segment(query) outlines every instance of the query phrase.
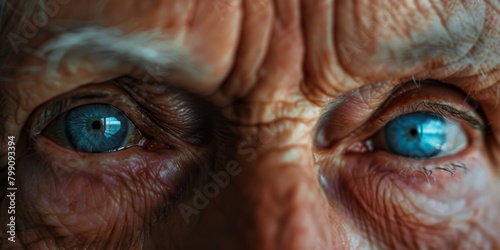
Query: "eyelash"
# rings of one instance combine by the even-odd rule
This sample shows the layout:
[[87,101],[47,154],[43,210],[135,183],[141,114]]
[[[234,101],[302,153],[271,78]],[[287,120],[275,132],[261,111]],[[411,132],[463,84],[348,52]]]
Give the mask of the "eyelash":
[[[363,125],[357,128],[344,138],[328,147],[339,153],[337,154],[326,153],[326,161],[332,161],[341,153],[348,162],[362,161],[367,160],[367,164],[384,172],[390,172],[402,176],[422,174],[428,182],[430,178],[448,174],[453,177],[472,171],[465,158],[459,156],[469,155],[476,143],[474,133],[480,133],[484,136],[487,126],[486,120],[479,105],[460,90],[445,84],[434,84],[425,83],[417,88],[409,84],[393,90],[393,94],[388,97],[367,120]],[[401,115],[412,113],[419,111],[427,111],[435,113],[452,120],[461,125],[468,140],[468,144],[458,152],[451,155],[427,159],[414,159],[393,155],[386,152],[373,151],[373,144],[369,146],[369,140],[387,124]]]
[[411,170],[413,173],[418,172],[423,173],[427,178],[427,179],[432,176],[433,172],[437,170],[442,171],[448,172],[451,176],[455,176],[457,170],[462,170],[465,175],[469,170],[465,163],[457,162],[456,163],[452,162],[453,163],[448,163],[440,165],[434,166],[430,169],[428,167],[424,166],[423,165]]
[[[106,85],[108,86],[100,86],[96,85],[96,89],[89,91],[84,90],[77,93],[66,94],[55,99],[37,109],[32,116],[38,118],[31,124],[32,137],[35,137],[41,134],[44,129],[53,121],[66,112],[72,109],[88,104],[103,103],[117,107],[119,109],[136,125],[134,113],[139,111],[136,103],[127,95],[114,86]],[[141,128],[137,127],[146,138],[150,137],[146,134],[144,134]],[[119,95],[111,91],[118,91]]]
[[[481,130],[485,130],[483,123],[474,118],[466,111],[457,109],[452,107],[447,103],[429,101],[420,101],[401,108],[396,109],[394,113],[393,113],[388,116],[381,116],[379,119],[381,124],[385,124],[390,121],[401,115],[414,112],[421,110],[428,110],[437,114],[447,117],[451,116],[456,118],[467,122],[475,128]],[[423,105],[424,109],[421,109]]]
[[[368,138],[372,137],[389,122],[402,115],[420,111],[431,111],[449,119],[452,117],[460,123],[460,121],[465,121],[474,128],[484,133],[486,126],[483,122],[475,118],[468,112],[451,107],[450,104],[438,101],[429,101],[425,100],[423,101],[414,102],[408,105],[391,109],[387,112],[382,106],[369,120],[368,125],[364,125],[353,131],[349,137],[359,137]],[[366,140],[365,138],[362,143],[360,141],[350,144],[353,145],[344,149],[345,153],[352,152],[364,152],[367,150],[350,150],[351,148],[355,148],[356,144],[363,144]],[[366,130],[375,131],[367,134]],[[372,129],[367,129],[368,126]],[[369,147],[371,145],[365,145]]]
[[[399,161],[395,164],[391,161],[386,161],[386,164],[384,166],[380,166],[384,171],[393,172],[397,169],[399,170],[398,173],[402,176],[407,176],[407,174],[413,175],[417,173],[423,174],[428,180],[432,175],[432,174],[438,171],[443,171],[444,173],[448,173],[452,176],[455,176],[461,169],[463,174],[469,173],[470,169],[466,163],[459,161],[454,161],[443,157],[438,163],[434,162],[437,159],[429,160],[418,160],[413,159],[405,158]],[[382,159],[377,159],[376,161],[382,162]],[[391,167],[391,164],[396,165]]]
[[[166,150],[175,151],[179,150],[180,145],[205,145],[211,143],[213,134],[213,122],[217,120],[223,121],[215,109],[206,102],[191,94],[175,89],[163,88],[152,86],[143,86],[136,82],[124,81],[121,77],[107,82],[85,85],[80,88],[57,97],[39,107],[31,114],[27,127],[32,139],[36,139],[49,124],[62,114],[72,109],[88,104],[102,103],[117,107],[131,121],[140,132],[144,139],[140,146],[149,151],[162,151]],[[156,93],[166,100],[164,105],[158,106],[146,98],[152,93]],[[159,117],[155,116],[154,112],[164,112],[165,116]]]

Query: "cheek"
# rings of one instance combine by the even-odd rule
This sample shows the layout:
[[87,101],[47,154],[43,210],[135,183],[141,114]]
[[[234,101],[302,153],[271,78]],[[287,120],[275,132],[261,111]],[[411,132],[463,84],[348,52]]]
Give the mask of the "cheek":
[[[122,240],[139,231],[167,207],[167,203],[176,198],[176,191],[183,184],[187,174],[186,168],[184,172],[176,163],[178,156],[173,152],[149,152],[139,148],[132,148],[115,153],[94,155],[91,157],[61,148],[54,143],[44,138],[40,138],[35,144],[35,152],[30,152],[20,159],[18,163],[19,167],[21,198],[24,206],[20,207],[22,231],[32,231],[47,230],[55,237],[65,237],[76,236],[87,242],[98,240]],[[38,228],[39,224],[46,225],[43,229]]]
[[460,169],[453,175],[443,170],[434,170],[431,176],[414,170],[403,171],[402,163],[380,159],[376,156],[365,157],[361,156],[339,164],[334,171],[323,173],[326,189],[332,199],[342,204],[341,209],[360,231],[372,241],[377,241],[393,248],[399,248],[411,246],[431,246],[439,248],[454,245],[457,237],[467,237],[468,233],[476,229],[477,219],[484,219],[483,208],[487,207],[489,194],[487,171],[489,166],[488,162],[481,160],[478,152],[472,152],[461,158],[461,162],[467,166],[467,172]]

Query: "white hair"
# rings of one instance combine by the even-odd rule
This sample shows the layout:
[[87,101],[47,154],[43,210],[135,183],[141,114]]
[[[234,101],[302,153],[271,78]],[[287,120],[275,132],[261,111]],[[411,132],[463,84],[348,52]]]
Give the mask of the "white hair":
[[125,33],[121,30],[116,28],[102,27],[86,27],[72,31],[63,33],[56,38],[47,42],[36,52],[38,56],[42,57],[50,63],[53,68],[60,64],[66,54],[72,53],[72,58],[80,56],[92,57],[97,61],[101,67],[111,67],[115,66],[117,61],[126,62],[139,67],[148,64],[173,69],[177,68],[190,71],[195,66],[186,51],[174,39],[163,34],[159,30],[155,30],[137,33]]

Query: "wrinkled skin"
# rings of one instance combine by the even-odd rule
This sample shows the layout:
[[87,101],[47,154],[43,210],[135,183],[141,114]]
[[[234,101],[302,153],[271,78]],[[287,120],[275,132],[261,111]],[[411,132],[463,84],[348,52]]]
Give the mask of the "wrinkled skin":
[[[2,226],[1,248],[53,249],[57,248],[159,249],[500,249],[500,213],[500,118],[500,5],[498,1],[409,0],[399,1],[298,0],[122,1],[70,0],[48,21],[69,30],[93,25],[118,28],[128,35],[156,29],[167,36],[160,41],[174,43],[193,63],[188,67],[180,66],[156,77],[153,90],[140,81],[149,73],[132,63],[121,60],[110,67],[103,66],[103,55],[68,52],[56,67],[57,74],[50,74],[48,59],[32,53],[60,34],[48,28],[42,29],[18,52],[7,58],[2,69],[2,126],[1,163],[7,162],[6,135],[16,135],[17,230],[16,243],[9,242]],[[107,154],[79,153],[64,147],[42,134],[33,134],[34,124],[40,115],[38,107],[59,95],[71,95],[77,91],[105,92],[115,97],[100,102],[126,103],[133,98],[143,109],[129,109],[127,115],[142,132],[152,138],[147,147],[134,147]],[[419,160],[400,157],[383,150],[371,151],[362,143],[383,127],[380,117],[391,117],[395,109],[426,100],[443,100],[484,117],[486,129],[482,131],[457,118],[470,139],[465,149],[442,158]],[[194,207],[193,198],[212,181],[206,173],[224,171],[229,164],[236,169],[228,185],[211,198],[208,205],[187,216],[179,205]],[[25,6],[21,4],[2,21],[5,27],[16,27]],[[451,162],[465,163],[468,171],[456,170],[453,174],[433,167]],[[2,186],[2,225],[7,225],[5,190]],[[139,80],[112,80],[123,75]],[[476,108],[465,102],[466,97],[477,102]],[[406,81],[401,94],[393,89]],[[424,174],[423,167],[434,170],[431,175]],[[2,182],[5,187],[6,172],[2,170]],[[450,84],[444,87],[438,81]]]

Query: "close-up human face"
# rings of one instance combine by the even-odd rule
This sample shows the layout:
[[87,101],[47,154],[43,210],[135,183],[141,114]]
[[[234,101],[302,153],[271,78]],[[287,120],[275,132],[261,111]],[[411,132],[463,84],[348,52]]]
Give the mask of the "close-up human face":
[[500,0],[138,0],[0,0],[0,223],[0,249],[448,249],[500,249],[500,37]]

